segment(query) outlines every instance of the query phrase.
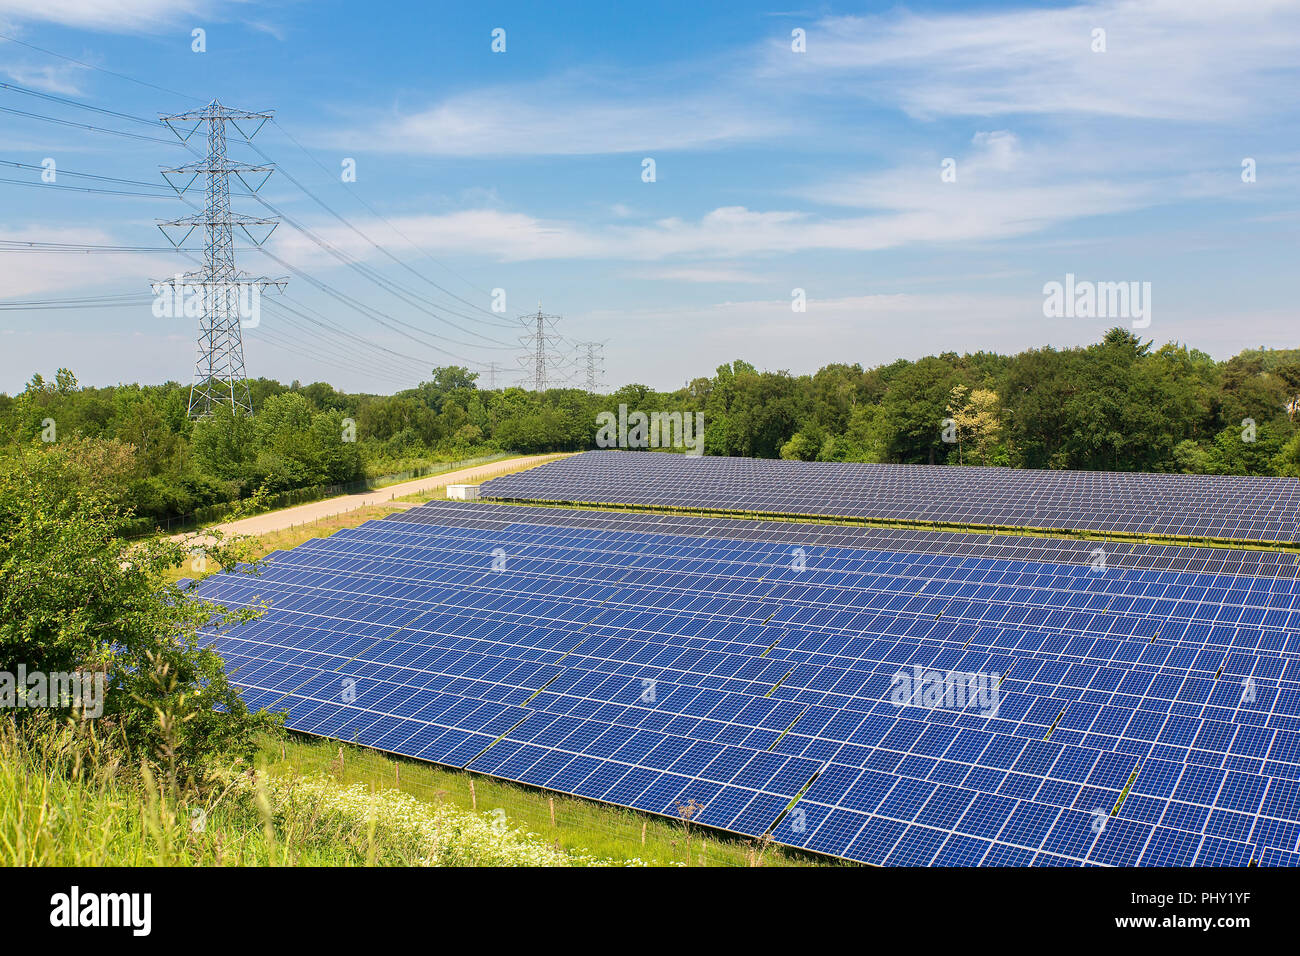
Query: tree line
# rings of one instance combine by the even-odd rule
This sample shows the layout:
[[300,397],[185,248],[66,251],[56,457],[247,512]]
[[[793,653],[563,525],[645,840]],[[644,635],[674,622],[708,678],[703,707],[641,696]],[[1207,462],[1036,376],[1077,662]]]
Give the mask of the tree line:
[[75,439],[95,442],[99,473],[126,507],[158,520],[251,495],[343,482],[499,451],[575,451],[596,447],[596,416],[625,404],[630,410],[703,413],[705,454],[751,457],[1125,471],[1300,475],[1300,437],[1294,419],[1300,400],[1300,350],[1246,350],[1223,362],[1177,342],[1154,347],[1126,330],[1114,329],[1089,347],[1029,349],[1014,355],[945,353],[878,366],[835,362],[807,375],[767,371],[738,359],[671,392],[631,383],[607,395],[560,387],[538,393],[516,388],[481,390],[476,374],[456,365],[432,370],[429,380],[390,396],[341,392],[325,383],[250,381],[255,416],[221,413],[197,422],[187,418],[188,387],[177,383],[83,387],[63,368],[49,382],[37,373],[19,395],[0,395],[0,416],[10,453],[27,446]]

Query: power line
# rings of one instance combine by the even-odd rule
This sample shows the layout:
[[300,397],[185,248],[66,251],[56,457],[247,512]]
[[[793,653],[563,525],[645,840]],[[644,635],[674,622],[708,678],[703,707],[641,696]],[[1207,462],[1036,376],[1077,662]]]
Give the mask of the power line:
[[94,111],[99,113],[148,125],[155,128],[161,125],[158,120],[120,112],[96,106],[46,92],[35,90],[16,84],[4,82],[0,82],[0,88],[28,95],[48,101]]
[[[512,346],[457,325],[422,304],[417,294],[398,285],[358,260],[337,248],[261,197],[257,197],[261,204],[324,251],[405,303],[458,330],[483,339],[488,345],[463,342],[437,335],[452,344],[468,348],[499,348],[508,349]],[[424,329],[398,319],[392,319],[417,332],[424,333]]]
[[[109,183],[134,186],[158,190],[164,198],[172,199],[176,198],[176,189],[166,182],[160,183],[136,180],[70,170],[58,166],[55,170],[58,177],[68,176]],[[47,168],[41,165],[5,160],[0,160],[0,166],[44,172]],[[256,194],[232,192],[232,197],[252,198]],[[182,200],[189,201],[182,195]],[[42,183],[35,185],[46,185]]]
[[[379,358],[386,361],[392,359],[417,365],[423,368],[428,368],[428,364],[413,356],[393,350],[373,342],[355,333],[337,326],[327,320],[318,312],[315,317],[306,313],[315,311],[287,295],[283,295],[280,300],[274,301],[275,307],[293,314],[327,332],[345,336],[364,348],[383,353]],[[291,301],[297,308],[286,303]]]
[[67,191],[74,191],[87,194],[110,195],[170,201],[174,198],[163,194],[155,194],[136,191],[117,190],[98,187],[88,187],[55,183],[37,182],[4,178],[0,178],[0,183]]
[[16,115],[73,128],[114,135],[127,138],[166,145],[181,145],[165,139],[85,124],[70,121],[14,109],[9,107],[0,107],[0,112]]
[[[84,254],[93,253],[163,253],[177,251],[177,247],[130,246],[124,245],[51,242],[35,240],[20,240],[0,239],[0,251],[25,251],[51,253],[60,252]],[[198,249],[190,249],[186,248],[179,251],[203,251]]]
[[148,305],[153,301],[152,297],[136,295],[129,297],[105,297],[101,299],[91,298],[83,300],[70,300],[0,301],[0,311],[26,311],[65,310],[99,308],[117,308],[134,305]]
[[161,92],[176,96],[196,102],[203,102],[202,98],[196,97],[160,86],[70,57],[0,33],[0,40],[8,41],[35,51],[73,63],[83,68],[92,70],[109,75]]
[[[277,332],[259,325],[255,337],[260,341],[266,341],[282,349],[332,366],[350,371],[361,371],[386,381],[395,382],[406,381],[393,367],[367,361],[359,360],[355,354],[347,354],[329,350],[317,343],[315,348],[305,346],[302,341],[292,335]],[[288,319],[285,315],[280,319]]]
[[[472,308],[484,313],[492,320],[492,324],[505,328],[511,327],[499,322],[494,314],[456,295],[412,268],[376,242],[327,204],[303,184],[286,172],[285,176],[314,201],[365,241],[394,262],[433,287]],[[470,317],[441,305],[445,311],[466,319],[483,321],[476,316]],[[253,147],[266,161],[270,158],[258,147]],[[399,230],[385,219],[390,228],[402,235]]]
[[[275,214],[339,260],[400,299],[405,303],[458,330],[484,340],[488,345],[458,341],[442,337],[453,344],[472,349],[493,348],[509,349],[511,346],[470,329],[465,329],[424,305],[419,299],[418,294],[406,289],[350,256],[340,251],[257,194],[255,189],[250,194]],[[488,312],[450,292],[401,261],[338,213],[289,173],[280,170],[283,174],[332,215],[379,251],[415,275],[446,294],[490,316]],[[64,97],[56,97],[10,84],[5,85],[18,92],[24,92],[64,104],[103,113],[144,123],[153,123],[144,118],[101,108]],[[29,114],[36,118],[87,129],[139,138],[136,134],[90,126],[86,124],[71,124],[66,121]],[[441,305],[443,310],[468,320],[477,319]],[[391,320],[418,332],[424,333],[418,327],[389,316]],[[250,141],[247,145],[269,162],[270,158]],[[282,131],[306,153],[306,149],[281,127]],[[192,150],[187,141],[187,137],[181,137],[181,145]],[[84,187],[65,187],[86,192],[93,191]],[[102,190],[104,194],[125,193],[124,191]],[[157,140],[173,145],[170,140]],[[17,184],[29,185],[21,181],[13,181]],[[400,234],[398,230],[389,222],[390,227]],[[307,155],[320,165],[309,153]],[[113,177],[102,177],[109,180]]]
[[[494,314],[452,292],[395,257],[385,248],[372,240],[363,232],[326,204],[309,189],[286,173],[284,174],[311,198],[387,257],[439,291],[491,319],[495,320]],[[8,242],[0,241],[0,251],[19,251],[80,253],[143,252],[167,251],[148,247],[113,246],[95,246],[90,244],[23,242],[14,240]],[[313,286],[366,315],[373,320],[417,342],[421,340],[389,325],[384,319],[415,329],[415,327],[378,310],[366,306],[309,276],[303,271],[290,266],[263,248],[264,253],[299,276],[305,278]],[[130,132],[74,122],[62,119],[0,106],[2,112],[77,129],[168,145],[179,145],[173,141]],[[0,40],[5,40],[92,70],[172,95],[202,103],[203,99],[143,81],[129,75],[106,69],[0,34]],[[105,115],[153,126],[157,122],[149,119],[76,101],[72,99],[29,89],[16,84],[3,84],[10,91],[35,96],[47,101],[94,111]],[[425,258],[447,271],[478,291],[484,290],[456,272],[421,248],[408,236],[360,196],[353,192],[354,197],[372,213]],[[416,295],[360,263],[355,263],[373,281],[400,298],[404,297],[396,289],[407,295]],[[405,361],[419,361],[408,356],[375,344],[330,324],[322,326],[338,334],[347,335],[368,346]],[[289,131],[280,126],[281,130],[290,141],[326,173],[331,174]],[[473,367],[477,363],[470,362],[442,348],[425,342],[427,347]],[[444,306],[439,306],[442,310],[467,320],[484,321],[474,316],[466,315]],[[127,180],[117,180],[125,185],[141,185],[147,188],[156,188],[151,184],[143,184]],[[106,181],[114,181],[114,177],[98,177],[93,174],[67,174],[79,175]],[[127,195],[127,191],[115,190],[93,190],[105,194],[118,194]],[[455,328],[459,327],[426,308],[425,311]],[[453,343],[476,349],[489,347],[471,343]],[[489,342],[496,342],[477,332],[461,329]],[[63,186],[88,193],[93,191],[87,187]],[[193,148],[182,138],[179,144],[194,152]],[[266,158],[265,154],[250,142],[250,147]],[[493,320],[490,324],[500,327],[509,327]],[[560,366],[559,361],[548,361],[547,365]],[[25,185],[32,185],[18,180],[12,181],[0,180]],[[255,222],[247,219],[240,225],[250,225]],[[280,215],[273,205],[267,204],[270,209]],[[178,190],[183,200],[187,202],[182,190]],[[144,197],[153,198],[151,194],[139,194]],[[497,366],[492,363],[493,376]],[[560,341],[557,335],[551,341]],[[283,307],[283,303],[276,303],[277,307]],[[77,307],[71,303],[67,307]],[[189,217],[193,220],[200,217]],[[510,347],[501,343],[502,347]],[[346,260],[345,254],[340,254]]]
[[292,265],[263,247],[258,247],[263,254],[293,274],[318,290],[345,304],[381,325],[398,334],[460,362],[476,368],[481,367],[480,363],[473,362],[446,349],[423,340],[391,323],[395,322],[410,326],[379,310],[366,305]]
[[[414,249],[430,261],[444,269],[467,285],[485,294],[491,294],[486,290],[452,269],[440,260],[434,257],[407,236],[380,213],[358,193],[349,191],[353,197],[409,244]],[[277,120],[273,119],[273,124],[329,177],[333,180],[333,173],[312,154]],[[472,304],[427,279],[431,284],[467,305]]]

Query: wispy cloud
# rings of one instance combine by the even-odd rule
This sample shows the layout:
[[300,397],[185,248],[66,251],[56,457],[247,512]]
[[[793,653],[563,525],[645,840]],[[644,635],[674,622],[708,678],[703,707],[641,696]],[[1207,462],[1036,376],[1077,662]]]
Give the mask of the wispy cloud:
[[331,145],[406,154],[458,156],[584,155],[708,148],[727,143],[771,137],[776,126],[724,94],[699,94],[678,98],[654,93],[655,83],[621,94],[614,88],[634,86],[627,77],[588,77],[566,76],[535,84],[493,87],[449,96],[428,107],[397,110],[381,121],[330,138]]
[[[175,259],[160,255],[126,253],[122,254],[78,255],[64,252],[5,252],[5,268],[0,270],[0,298],[19,298],[40,293],[43,298],[77,294],[79,290],[126,292],[137,291],[144,297],[150,293],[149,277],[161,279],[178,271]],[[4,227],[0,237],[9,240],[84,244],[113,244],[119,242],[108,231],[81,226],[58,228],[47,225],[29,225],[21,227]]]
[[[1174,182],[1119,182],[1101,177],[1059,177],[1059,156],[1026,152],[1010,132],[977,133],[968,153],[956,158],[956,182],[941,182],[939,161],[909,164],[875,174],[831,180],[794,189],[793,194],[823,205],[857,210],[857,215],[820,215],[799,209],[754,210],[744,206],[717,207],[694,219],[670,217],[597,223],[543,218],[496,208],[469,209],[442,215],[406,216],[397,221],[398,229],[425,247],[485,256],[500,261],[587,259],[666,261],[687,257],[729,260],[725,267],[690,264],[642,273],[647,277],[697,283],[756,281],[754,270],[736,266],[737,260],[817,250],[872,251],[919,243],[973,242],[1006,239],[1042,231],[1054,225],[1097,215],[1119,213],[1169,201],[1186,192],[1201,194],[1212,186],[1198,179]],[[332,244],[354,256],[367,257],[373,251],[348,229],[323,224],[317,230]],[[313,257],[321,255],[308,240],[281,233],[279,241],[291,254]],[[398,238],[384,222],[371,221],[361,228],[380,241]]]
[[679,267],[640,271],[628,274],[630,278],[695,283],[723,283],[762,284],[771,281],[768,277],[746,270],[735,268]]
[[[1109,0],[1063,8],[921,15],[903,11],[872,17],[827,17],[809,28],[805,54],[791,54],[788,39],[770,44],[760,75],[831,95],[868,96],[920,117],[1026,114],[1082,114],[1191,121],[1236,120],[1295,109],[1288,85],[1277,81],[1278,71],[1292,71],[1300,44],[1300,4],[1293,0],[1265,0],[1244,4],[1197,0]],[[1105,52],[1094,52],[1094,30],[1105,30]]]
[[0,64],[0,72],[12,79],[15,83],[47,92],[69,96],[80,96],[83,92],[77,81],[84,73],[83,68],[69,64],[35,66],[13,63],[15,64]]
[[44,22],[83,29],[114,33],[146,33],[156,31],[160,23],[177,21],[182,18],[213,14],[220,5],[219,0],[52,0],[0,0],[0,20],[13,23]]

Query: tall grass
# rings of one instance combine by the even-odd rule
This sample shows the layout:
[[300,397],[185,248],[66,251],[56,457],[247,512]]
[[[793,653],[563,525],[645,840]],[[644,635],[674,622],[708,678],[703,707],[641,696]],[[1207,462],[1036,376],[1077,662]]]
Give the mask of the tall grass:
[[398,790],[341,784],[327,774],[266,773],[230,768],[200,790],[178,792],[173,783],[125,765],[118,750],[86,729],[64,726],[33,733],[18,730],[12,720],[0,720],[0,864],[10,866],[177,866],[532,865],[555,866],[625,864],[632,861],[593,858],[588,854],[560,849],[501,820],[497,815],[424,802]]

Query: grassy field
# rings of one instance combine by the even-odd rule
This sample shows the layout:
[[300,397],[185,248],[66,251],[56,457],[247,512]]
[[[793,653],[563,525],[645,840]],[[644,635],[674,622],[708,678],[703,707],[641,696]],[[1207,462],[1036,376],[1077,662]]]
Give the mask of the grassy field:
[[64,733],[41,743],[17,736],[7,720],[0,729],[0,866],[353,866],[357,865],[552,866],[629,865],[624,859],[603,859],[557,849],[549,840],[526,833],[492,813],[467,811],[449,803],[422,801],[397,789],[342,784],[330,773],[304,774],[282,764],[275,773],[226,772],[202,793],[177,794],[145,772],[122,765],[114,752],[88,741],[85,734]]
[[617,861],[639,861],[649,865],[730,866],[788,866],[821,865],[816,858],[717,834],[689,824],[580,799],[556,795],[472,773],[447,769],[418,761],[397,758],[364,748],[290,734],[285,740],[266,739],[258,764],[270,773],[326,774],[343,785],[361,784],[374,789],[399,789],[422,801],[480,813],[526,832],[535,834],[558,850]]

